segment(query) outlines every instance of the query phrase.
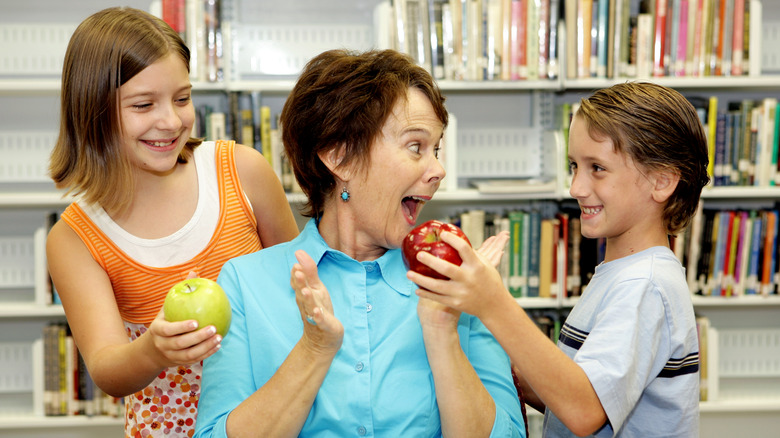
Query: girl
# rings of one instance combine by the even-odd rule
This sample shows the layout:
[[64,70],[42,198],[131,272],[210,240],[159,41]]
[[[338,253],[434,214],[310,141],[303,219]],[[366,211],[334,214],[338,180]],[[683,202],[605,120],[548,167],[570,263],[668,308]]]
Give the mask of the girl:
[[180,37],[165,22],[143,11],[127,8],[108,8],[89,17],[73,33],[65,57],[62,78],[60,135],[51,156],[50,173],[57,186],[77,196],[48,235],[47,254],[51,276],[61,298],[72,333],[93,379],[105,393],[126,399],[126,436],[192,436],[200,390],[201,361],[218,350],[222,339],[213,326],[197,327],[197,321],[166,322],[161,309],[167,291],[177,282],[193,276],[215,279],[226,259],[292,239],[299,232],[282,187],[266,160],[255,149],[230,142],[203,142],[189,137],[195,120],[189,77],[189,51]]

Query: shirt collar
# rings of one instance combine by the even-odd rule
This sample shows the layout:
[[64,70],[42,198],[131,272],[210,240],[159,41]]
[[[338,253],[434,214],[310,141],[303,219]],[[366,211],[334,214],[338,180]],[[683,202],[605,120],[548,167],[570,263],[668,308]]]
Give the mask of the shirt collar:
[[[375,263],[378,265],[380,272],[387,284],[399,293],[405,296],[410,296],[416,288],[415,284],[406,278],[406,268],[402,258],[402,253],[399,248],[389,250],[378,259],[373,262],[364,262],[367,263]],[[298,239],[299,243],[298,248],[304,250],[319,266],[324,256],[328,253],[332,253],[340,257],[347,258],[356,263],[359,263],[342,252],[328,247],[318,230],[316,219],[310,219],[306,224]],[[291,263],[297,263],[293,252],[289,255],[292,258]]]

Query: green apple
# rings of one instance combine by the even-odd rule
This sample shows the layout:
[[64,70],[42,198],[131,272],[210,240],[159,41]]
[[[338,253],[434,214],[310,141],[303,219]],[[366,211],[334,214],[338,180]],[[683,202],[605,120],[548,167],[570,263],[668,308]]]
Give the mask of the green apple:
[[232,313],[230,303],[223,289],[214,281],[204,278],[193,278],[181,281],[172,287],[167,294],[163,306],[165,319],[172,322],[187,320],[198,320],[198,328],[214,325],[218,333],[224,338],[228,331],[231,323]]

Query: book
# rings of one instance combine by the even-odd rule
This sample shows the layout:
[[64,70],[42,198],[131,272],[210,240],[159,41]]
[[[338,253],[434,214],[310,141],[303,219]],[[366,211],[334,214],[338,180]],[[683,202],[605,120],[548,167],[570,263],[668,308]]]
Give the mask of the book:
[[707,111],[707,123],[705,127],[707,135],[708,153],[709,160],[707,170],[709,176],[714,179],[715,175],[714,171],[717,133],[718,117],[718,96],[711,96],[709,99],[709,105]]
[[578,24],[579,12],[579,1],[570,1],[564,1],[564,20],[566,32],[565,33],[565,65],[566,69],[565,74],[567,79],[574,79],[578,77],[579,68],[578,64],[579,58],[578,54],[581,49],[578,44],[579,38],[578,39],[580,25]]
[[610,0],[598,0],[598,8],[594,14],[598,17],[596,21],[596,33],[598,37],[595,47],[596,58],[591,60],[596,69],[591,68],[591,76],[602,78],[607,78],[608,66],[612,63],[608,62],[609,55],[609,51],[614,41],[614,10],[610,10]]
[[432,75],[437,79],[445,79],[444,47],[443,40],[444,36],[443,31],[443,6],[448,0],[426,0],[428,8],[429,29],[430,41],[430,61],[432,69]]
[[666,37],[667,15],[667,0],[656,0],[655,9],[653,53],[653,76],[657,77],[661,77],[666,75],[664,60],[664,55],[667,42]]
[[218,111],[213,111],[208,114],[207,123],[207,140],[213,141],[227,139],[226,120],[226,113]]
[[726,133],[727,117],[726,113],[720,112],[716,113],[714,147],[714,161],[712,166],[713,170],[712,178],[713,180],[713,185],[718,186],[726,185],[726,166],[725,162],[726,152]]
[[570,219],[569,214],[563,211],[558,211],[555,216],[557,223],[557,237],[555,274],[554,278],[556,283],[551,291],[557,295],[560,294],[564,298],[568,296],[569,284],[568,286],[569,272],[569,259],[571,256],[569,252],[570,228]]
[[577,24],[576,28],[577,34],[576,46],[577,60],[577,77],[582,78],[590,77],[590,70],[592,47],[592,42],[593,0],[578,0],[577,13]]
[[743,63],[743,45],[745,22],[745,2],[750,0],[734,0],[734,7],[732,39],[731,41],[732,49],[731,72],[732,75],[738,76],[743,74],[742,61]]
[[271,108],[267,105],[261,105],[259,109],[260,121],[259,129],[260,133],[261,153],[273,168],[274,162],[274,156],[272,148],[271,132],[272,128]]
[[740,296],[746,294],[750,259],[753,228],[755,220],[755,210],[741,212],[741,220],[740,241],[738,251],[738,256],[737,265],[735,269],[735,284],[734,295]]
[[528,219],[529,226],[528,235],[528,271],[527,278],[528,280],[527,297],[536,297],[540,296],[540,270],[541,230],[542,216],[539,210],[535,209],[529,212]]
[[555,260],[555,255],[557,251],[557,246],[555,240],[555,229],[557,220],[553,218],[542,218],[540,224],[539,259],[539,271],[538,275],[539,279],[538,293],[538,297],[549,298],[554,296],[552,289]]
[[777,243],[778,223],[778,211],[769,210],[765,212],[765,231],[764,231],[762,252],[759,283],[760,283],[760,293],[765,296],[768,295],[773,288],[774,270]]
[[760,291],[759,284],[759,258],[762,241],[762,237],[764,225],[764,219],[762,214],[756,213],[752,213],[752,232],[750,236],[750,242],[745,286],[745,294],[751,295],[756,294]]
[[582,281],[580,267],[580,260],[582,256],[581,247],[582,238],[581,231],[581,224],[579,216],[571,216],[569,220],[569,229],[568,234],[569,238],[568,247],[568,265],[567,269],[568,275],[567,281],[568,291],[568,296],[581,296]]
[[635,71],[634,73],[637,78],[648,78],[652,76],[653,72],[653,53],[654,49],[653,40],[653,16],[645,13],[637,14],[635,54]]
[[559,46],[560,40],[560,36],[565,28],[565,23],[559,19],[560,15],[560,0],[550,0],[549,23],[548,27],[549,31],[548,42],[548,60],[547,77],[550,79],[557,79],[560,74],[560,67],[561,63]]
[[511,5],[511,16],[510,21],[511,25],[510,40],[511,49],[510,52],[510,77],[512,80],[527,79],[527,11],[526,0],[512,0]]
[[524,252],[523,247],[527,241],[526,237],[523,233],[525,232],[524,223],[527,216],[525,212],[518,210],[508,212],[510,238],[508,244],[507,258],[509,259],[508,291],[515,297],[525,297],[527,282],[522,269]]
[[212,82],[222,82],[224,79],[223,60],[223,45],[221,23],[222,25],[221,13],[222,9],[220,0],[203,0],[203,19],[205,23],[205,48],[203,60],[203,65],[205,72],[205,80]]

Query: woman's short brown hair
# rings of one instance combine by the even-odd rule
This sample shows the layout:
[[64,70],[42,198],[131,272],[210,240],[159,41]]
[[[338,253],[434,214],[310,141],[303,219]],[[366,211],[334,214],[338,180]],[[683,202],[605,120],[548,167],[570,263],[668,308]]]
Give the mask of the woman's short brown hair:
[[[60,123],[59,136],[51,155],[49,172],[57,187],[67,189],[69,193],[82,194],[86,202],[99,204],[105,209],[122,209],[130,202],[133,182],[130,166],[121,149],[122,130],[118,99],[119,87],[150,65],[169,54],[179,56],[189,72],[190,51],[180,36],[164,21],[146,12],[132,8],[116,7],[102,10],[85,19],[77,28],[71,38],[65,55],[62,74]],[[191,138],[179,158],[184,163],[201,140]]]
[[446,128],[448,115],[442,94],[431,75],[408,56],[393,50],[354,52],[343,50],[333,50],[322,53],[308,62],[285,103],[280,119],[284,146],[297,180],[308,200],[303,216],[320,217],[326,198],[334,191],[336,182],[332,173],[319,159],[318,153],[344,147],[344,155],[340,166],[359,164],[365,169],[368,163],[370,148],[399,99],[405,99],[410,87],[416,87],[428,97],[437,116]]
[[702,188],[710,182],[707,170],[709,158],[705,132],[695,109],[685,97],[673,89],[651,83],[637,82],[627,82],[597,91],[591,96],[582,100],[577,115],[586,122],[591,136],[594,140],[611,139],[615,150],[629,156],[637,165],[649,170],[670,171],[679,175],[679,181],[664,210],[664,221],[668,234],[675,235],[685,228],[696,211]]

